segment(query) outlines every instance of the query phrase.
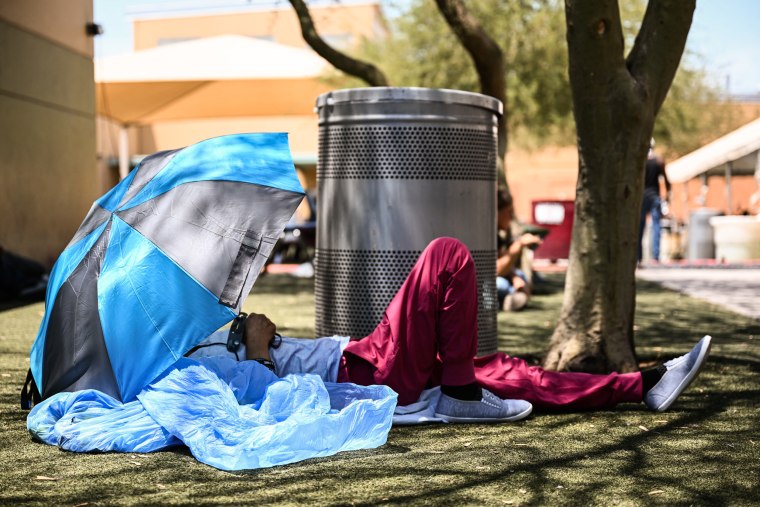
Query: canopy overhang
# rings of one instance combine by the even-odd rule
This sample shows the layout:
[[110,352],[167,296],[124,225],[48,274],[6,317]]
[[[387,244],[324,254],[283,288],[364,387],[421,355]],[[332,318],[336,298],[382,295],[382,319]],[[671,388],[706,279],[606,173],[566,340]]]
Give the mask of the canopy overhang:
[[286,46],[268,41],[236,35],[223,35],[167,45],[127,54],[104,58],[96,62],[95,75],[98,113],[124,124],[149,124],[161,121],[211,117],[281,115],[312,113],[316,96],[326,91],[326,86],[318,79],[327,67],[326,62],[310,50]]
[[668,164],[666,169],[669,180],[673,183],[682,183],[699,176],[726,175],[754,175],[760,166],[758,154],[760,150],[760,119],[757,119],[718,139]]

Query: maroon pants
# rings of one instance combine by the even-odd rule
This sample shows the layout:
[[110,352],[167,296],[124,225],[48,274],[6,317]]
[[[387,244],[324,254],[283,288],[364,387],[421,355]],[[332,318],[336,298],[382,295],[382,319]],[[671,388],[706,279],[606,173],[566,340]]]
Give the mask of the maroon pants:
[[431,242],[421,255],[404,283],[385,311],[382,321],[369,336],[350,342],[343,353],[338,379],[362,385],[382,384],[390,387],[399,394],[399,406],[414,403],[425,388],[443,384],[455,386],[477,382],[500,397],[530,401],[536,408],[553,409],[580,409],[609,408],[621,402],[640,402],[642,398],[642,382],[640,373],[599,375],[546,371],[500,352],[475,359],[477,347],[477,287],[474,263],[467,248],[455,238],[440,238]]

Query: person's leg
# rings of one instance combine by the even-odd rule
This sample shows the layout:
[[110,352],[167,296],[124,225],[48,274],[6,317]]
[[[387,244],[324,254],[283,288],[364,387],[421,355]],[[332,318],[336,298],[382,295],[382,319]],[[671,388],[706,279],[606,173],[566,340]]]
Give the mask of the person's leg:
[[504,398],[522,399],[530,402],[537,408],[547,410],[595,409],[609,408],[623,402],[641,402],[643,398],[641,373],[598,375],[583,373],[559,372],[548,371],[536,366],[530,366],[523,360],[500,352],[475,359],[475,372],[478,383],[498,396]]
[[399,405],[405,405],[416,401],[422,391],[432,383],[448,386],[466,386],[475,383],[473,360],[477,349],[477,287],[474,263],[467,248],[458,240],[450,238],[438,238],[430,243],[420,256],[408,277],[389,305],[381,322],[371,334],[360,340],[350,342],[344,352],[344,364],[340,379],[362,384],[371,383],[387,385],[399,394]]
[[634,373],[598,375],[582,373],[548,371],[536,366],[530,366],[522,359],[510,357],[500,352],[475,359],[475,372],[478,383],[500,397],[522,399],[543,410],[557,410],[606,409],[625,402],[644,402],[649,409],[660,411],[666,410],[696,377],[705,363],[710,351],[711,337],[706,335],[686,354],[653,368]]
[[661,222],[662,215],[661,206],[661,201],[659,197],[654,197],[650,207],[650,212],[652,225],[651,230],[652,238],[652,245],[651,249],[653,260],[658,263],[660,259]]
[[496,280],[496,287],[499,305],[501,307],[506,297],[513,292],[513,288],[510,282],[506,277],[498,276]]

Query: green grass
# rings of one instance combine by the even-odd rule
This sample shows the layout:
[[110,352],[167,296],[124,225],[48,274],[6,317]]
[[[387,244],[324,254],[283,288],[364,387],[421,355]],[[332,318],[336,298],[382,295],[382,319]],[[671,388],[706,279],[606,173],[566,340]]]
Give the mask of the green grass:
[[[760,359],[757,351],[760,323],[648,283],[640,283],[636,323],[638,353],[643,362],[680,355],[705,333],[714,335],[712,354],[706,369],[668,413],[651,413],[639,405],[622,406],[614,410],[568,414],[538,414],[520,423],[496,425],[438,425],[392,428],[387,444],[379,449],[346,453],[270,469],[227,474],[199,463],[184,449],[148,454],[75,454],[32,442],[25,429],[26,413],[18,408],[18,393],[28,367],[28,352],[42,316],[42,304],[0,311],[0,505],[15,503],[52,505],[239,504],[319,505],[342,504],[521,505],[753,505],[759,503],[760,411]],[[311,281],[270,275],[257,282],[256,293],[247,301],[246,310],[268,313],[286,335],[313,335],[314,305]],[[525,313],[499,315],[499,342],[502,350],[538,361],[559,315],[561,281],[551,278],[545,295],[537,296]]]

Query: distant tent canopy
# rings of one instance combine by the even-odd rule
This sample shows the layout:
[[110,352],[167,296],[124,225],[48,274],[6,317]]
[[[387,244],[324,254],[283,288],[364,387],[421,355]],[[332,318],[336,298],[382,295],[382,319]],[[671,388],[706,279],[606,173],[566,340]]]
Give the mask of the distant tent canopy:
[[699,176],[723,175],[729,176],[750,175],[755,174],[760,168],[760,119],[757,119],[722,137],[668,164],[666,169],[669,180],[673,183],[682,183]]
[[313,111],[315,97],[328,88],[317,79],[328,67],[326,62],[312,51],[234,34],[192,40],[96,60],[95,75],[98,113],[124,124],[148,124],[158,121],[196,118],[309,113]]
[[287,46],[264,40],[236,35],[223,35],[176,43],[97,60],[95,64],[96,98],[97,113],[120,124],[118,165],[121,179],[125,178],[130,170],[130,154],[127,131],[132,126],[153,124],[165,121],[242,117],[312,116],[316,97],[330,89],[319,78],[330,65],[311,50]]

